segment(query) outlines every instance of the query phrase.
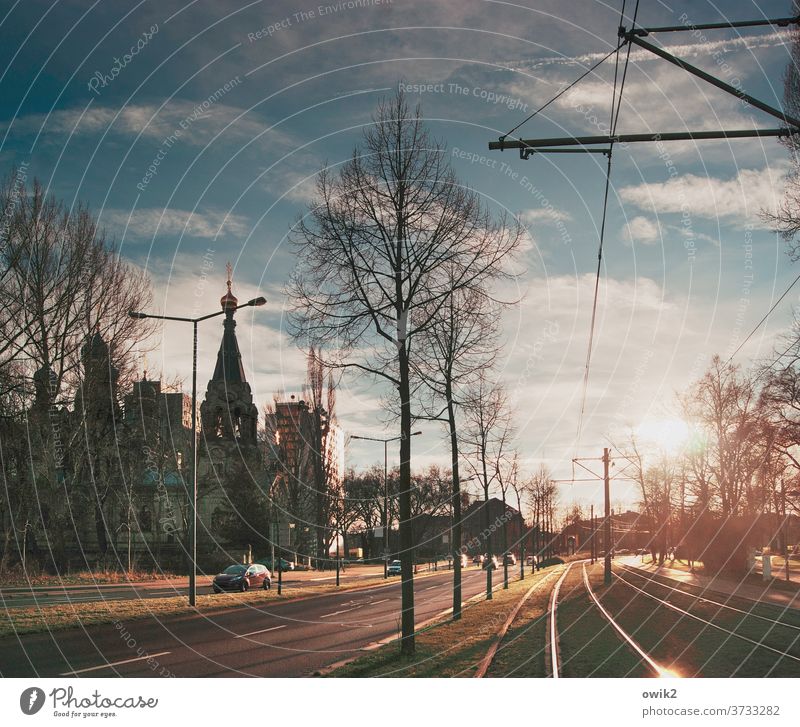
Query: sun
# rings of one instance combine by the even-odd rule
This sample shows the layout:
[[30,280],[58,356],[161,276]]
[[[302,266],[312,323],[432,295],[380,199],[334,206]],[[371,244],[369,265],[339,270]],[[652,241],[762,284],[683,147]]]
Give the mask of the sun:
[[682,419],[671,417],[666,418],[648,419],[642,422],[637,429],[637,438],[644,444],[662,451],[668,454],[675,454],[683,450],[687,444],[690,432],[688,425]]

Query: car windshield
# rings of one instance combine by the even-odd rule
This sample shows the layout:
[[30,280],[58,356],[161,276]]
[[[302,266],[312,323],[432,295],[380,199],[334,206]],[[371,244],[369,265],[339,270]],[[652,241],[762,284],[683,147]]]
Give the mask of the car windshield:
[[223,572],[224,574],[233,575],[237,575],[245,572],[246,568],[242,565],[233,565],[226,568]]

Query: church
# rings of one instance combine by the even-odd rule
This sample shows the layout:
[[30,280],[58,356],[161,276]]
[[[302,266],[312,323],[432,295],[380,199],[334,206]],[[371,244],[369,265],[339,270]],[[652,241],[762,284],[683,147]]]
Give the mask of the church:
[[[91,568],[185,570],[192,484],[192,398],[144,374],[122,393],[110,346],[97,330],[81,346],[77,388],[68,406],[54,404],[59,398],[54,374],[46,366],[33,374],[34,398],[25,418],[32,466],[28,477],[19,472],[20,488],[38,493],[40,519],[26,530],[21,552],[57,571]],[[222,333],[214,370],[198,409],[198,566],[211,569],[241,558],[247,547],[266,553],[269,529],[268,483],[263,446],[258,442],[258,412],[245,372],[236,335],[237,299],[233,293],[229,268],[226,293],[221,298]]]
[[[259,413],[244,366],[236,332],[238,300],[233,291],[229,265],[225,291],[220,300],[221,335],[213,372],[204,392],[198,386],[197,439],[192,438],[192,397],[168,383],[149,377],[146,369],[136,381],[120,376],[112,348],[97,329],[81,345],[74,390],[67,403],[59,394],[55,375],[45,366],[33,374],[31,403],[21,422],[25,436],[4,437],[25,446],[18,459],[33,466],[13,470],[19,496],[36,492],[38,517],[24,532],[20,552],[54,571],[93,569],[185,571],[191,510],[193,452],[197,450],[197,560],[200,571],[211,572],[251,554],[254,559],[269,557],[273,537],[285,557],[310,563],[313,558],[326,558],[330,545],[336,541],[336,509],[340,504],[344,459],[344,437],[333,414],[307,396],[281,401],[276,397],[259,426]],[[203,325],[219,324],[214,318]]]

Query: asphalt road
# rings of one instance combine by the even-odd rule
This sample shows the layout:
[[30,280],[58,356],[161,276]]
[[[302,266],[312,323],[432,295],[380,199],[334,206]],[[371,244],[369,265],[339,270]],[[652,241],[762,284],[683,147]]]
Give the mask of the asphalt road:
[[[354,592],[323,594],[295,602],[231,608],[212,613],[143,620],[15,637],[0,639],[0,677],[112,676],[179,676],[183,677],[258,676],[303,676],[355,654],[378,641],[398,635],[400,611],[400,584],[398,578],[382,585]],[[446,571],[415,579],[415,616],[418,624],[452,606],[452,572]],[[485,573],[472,566],[464,572],[463,596],[465,600],[485,588]],[[502,572],[495,572],[495,583],[500,583]]]

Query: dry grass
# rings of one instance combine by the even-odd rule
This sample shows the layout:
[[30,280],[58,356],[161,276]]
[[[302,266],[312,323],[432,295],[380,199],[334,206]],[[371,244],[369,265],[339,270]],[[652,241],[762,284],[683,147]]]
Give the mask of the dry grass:
[[130,583],[137,583],[160,580],[169,580],[182,577],[178,574],[157,570],[140,570],[124,571],[112,570],[84,571],[55,575],[42,573],[38,574],[26,573],[18,568],[0,574],[4,588],[37,586],[54,587],[83,585]]
[[207,613],[223,609],[250,606],[256,608],[266,603],[283,602],[329,593],[356,590],[371,587],[385,583],[383,576],[337,587],[333,584],[284,587],[282,595],[278,596],[276,584],[269,590],[254,590],[243,593],[233,593],[198,595],[196,608],[189,607],[186,596],[159,598],[145,598],[133,600],[105,600],[34,607],[7,608],[0,616],[0,637],[16,634],[25,634],[115,622],[120,619],[130,620],[154,617],[158,618],[186,614]]

